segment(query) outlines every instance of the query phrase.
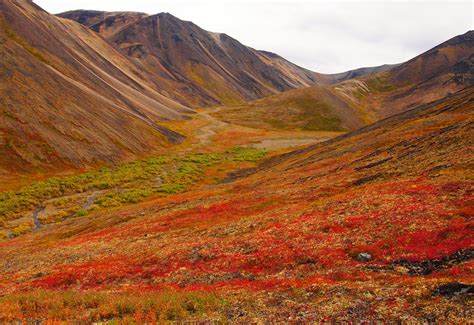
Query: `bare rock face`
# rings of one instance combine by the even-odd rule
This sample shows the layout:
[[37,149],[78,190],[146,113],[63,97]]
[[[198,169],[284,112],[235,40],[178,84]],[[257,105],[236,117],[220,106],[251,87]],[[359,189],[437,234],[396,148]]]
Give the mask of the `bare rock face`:
[[470,295],[474,294],[474,286],[457,282],[452,282],[440,286],[434,290],[433,295],[439,295],[447,297],[452,297],[456,296],[469,294]]

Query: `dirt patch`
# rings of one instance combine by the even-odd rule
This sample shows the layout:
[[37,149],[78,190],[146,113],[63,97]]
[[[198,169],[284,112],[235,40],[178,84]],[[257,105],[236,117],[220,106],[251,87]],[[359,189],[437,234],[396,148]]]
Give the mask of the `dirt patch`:
[[307,145],[324,141],[327,139],[315,138],[311,138],[309,139],[266,139],[261,141],[257,143],[251,144],[248,146],[259,149],[273,150],[277,150],[295,147]]

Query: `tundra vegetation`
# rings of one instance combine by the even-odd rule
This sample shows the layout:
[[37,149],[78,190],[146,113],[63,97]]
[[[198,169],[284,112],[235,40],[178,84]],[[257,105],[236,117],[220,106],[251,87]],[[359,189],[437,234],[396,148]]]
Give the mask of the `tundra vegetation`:
[[50,178],[45,180],[34,182],[16,191],[0,192],[0,225],[3,237],[15,237],[28,232],[34,228],[33,216],[38,208],[45,209],[38,212],[41,224],[53,224],[72,218],[82,217],[90,213],[101,211],[107,209],[140,202],[151,196],[165,196],[180,193],[198,185],[203,181],[218,182],[224,178],[227,171],[250,166],[265,156],[267,151],[248,147],[235,147],[220,153],[194,153],[181,156],[177,155],[161,156],[129,162],[115,167],[106,167],[76,175]]
[[[98,203],[119,189],[150,191],[154,195],[111,196],[119,207],[99,206],[82,216],[1,242],[0,313],[0,320],[101,321],[125,321],[129,323],[180,321],[303,321],[320,322],[339,321],[430,322],[451,323],[472,319],[473,216],[472,203],[473,183],[468,171],[473,161],[467,149],[472,147],[472,91],[467,90],[451,97],[390,118],[363,130],[286,154],[273,155],[256,167],[254,162],[263,157],[264,151],[236,147],[220,154],[191,154],[177,160],[171,157],[132,162],[106,171],[101,170],[77,176],[85,190],[109,191],[96,197]],[[218,184],[228,172],[244,165],[253,167],[253,173],[230,183]],[[42,190],[40,199],[48,200],[62,190]],[[161,193],[162,185],[173,183],[184,185]],[[145,202],[127,203],[147,197]],[[115,184],[110,189],[99,184]]]

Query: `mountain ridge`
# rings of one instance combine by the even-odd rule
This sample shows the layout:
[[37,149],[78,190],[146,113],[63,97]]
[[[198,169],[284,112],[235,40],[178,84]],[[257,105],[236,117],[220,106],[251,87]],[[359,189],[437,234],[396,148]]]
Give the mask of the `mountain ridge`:
[[[200,101],[196,102],[177,94],[171,94],[173,98],[191,106],[200,105],[238,104],[248,100],[256,99],[287,90],[318,84],[329,84],[344,80],[355,74],[364,74],[385,69],[385,66],[360,69],[356,72],[346,72],[338,74],[321,74],[294,64],[277,54],[262,50],[258,50],[245,46],[227,34],[206,31],[190,21],[184,21],[168,13],[162,13],[151,15],[133,13],[140,18],[124,26],[120,24],[114,25],[111,21],[118,17],[122,17],[125,13],[92,12],[78,10],[57,14],[61,17],[75,20],[100,33],[112,43],[121,48],[123,53],[140,61],[147,69],[161,75],[159,81],[163,83],[171,82],[170,87],[181,87],[180,91],[185,93],[190,92],[201,97]],[[190,89],[173,83],[172,79],[177,79],[187,84]],[[180,60],[170,59],[170,52],[174,56],[185,56]],[[217,87],[226,96],[216,94],[213,88]],[[189,44],[187,47],[180,47],[173,43]],[[152,60],[151,55],[157,57],[159,62]],[[98,22],[96,16],[103,17]],[[165,24],[164,30],[158,27]],[[160,40],[157,45],[154,39]]]
[[[330,85],[320,85],[292,90],[233,107],[225,107],[214,115],[227,122],[245,126],[292,130],[307,129],[326,131],[330,130],[341,131],[353,130],[381,119],[406,110],[444,97],[449,94],[474,85],[474,31],[470,31],[452,38],[404,63],[384,66],[381,70],[362,75]],[[357,75],[357,70],[342,75]]]

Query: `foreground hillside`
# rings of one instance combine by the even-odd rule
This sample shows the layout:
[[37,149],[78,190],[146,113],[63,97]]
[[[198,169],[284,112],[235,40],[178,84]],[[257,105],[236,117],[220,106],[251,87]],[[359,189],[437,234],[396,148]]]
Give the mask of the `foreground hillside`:
[[474,32],[470,31],[462,35],[457,36],[402,64],[393,66],[385,66],[379,71],[372,69],[373,73],[358,75],[358,70],[344,74],[350,80],[344,80],[331,86],[321,85],[292,90],[240,105],[224,108],[214,115],[225,121],[241,125],[276,130],[323,130],[342,131],[353,130],[383,118],[444,97],[474,84]]
[[279,321],[380,320],[387,322],[463,322],[474,317],[470,307],[473,288],[472,260],[473,256],[472,166],[474,89],[470,87],[444,99],[420,106],[339,138],[270,159],[258,167],[239,174],[249,176],[233,182],[151,201],[134,206],[96,214],[49,227],[0,243],[0,319],[72,319],[99,320],[126,318],[139,322],[159,320],[213,320],[256,321],[260,319]]

